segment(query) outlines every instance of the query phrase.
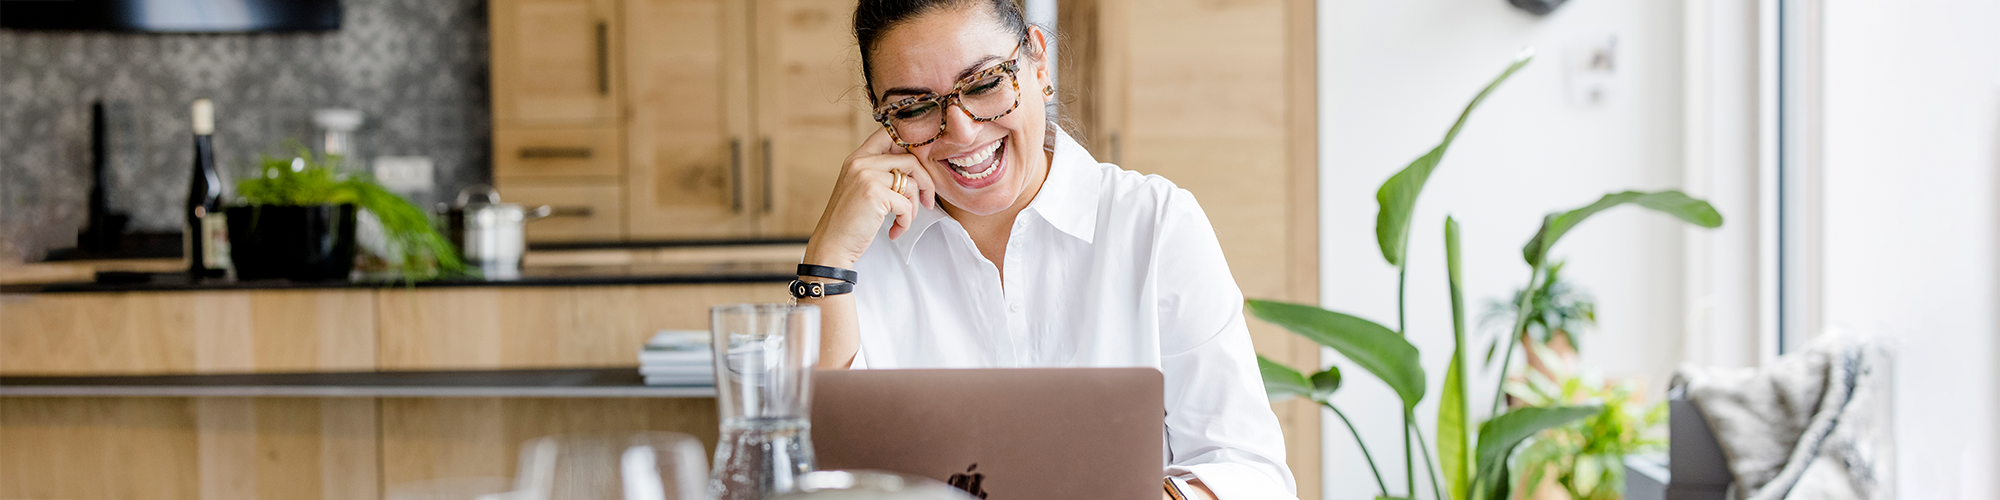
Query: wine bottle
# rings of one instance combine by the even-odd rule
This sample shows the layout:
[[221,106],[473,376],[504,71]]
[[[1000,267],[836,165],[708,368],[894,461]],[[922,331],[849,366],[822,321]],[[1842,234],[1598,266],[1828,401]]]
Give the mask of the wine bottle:
[[212,102],[207,99],[197,99],[192,106],[192,123],[194,135],[194,162],[188,199],[186,205],[184,235],[184,253],[189,261],[189,273],[197,277],[220,277],[227,273],[227,226],[221,200],[222,182],[215,167],[212,137],[214,126]]

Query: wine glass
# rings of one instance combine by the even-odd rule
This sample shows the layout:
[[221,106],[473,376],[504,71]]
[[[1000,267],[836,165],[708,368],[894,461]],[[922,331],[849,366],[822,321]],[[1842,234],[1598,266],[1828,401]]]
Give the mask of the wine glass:
[[695,438],[684,434],[664,432],[642,432],[627,434],[576,434],[542,437],[524,443],[512,498],[536,500],[708,500],[708,464],[701,445]]
[[476,500],[507,499],[506,495],[511,489],[511,480],[503,477],[449,477],[402,483],[387,488],[385,499],[390,500]]
[[980,500],[963,491],[932,479],[886,471],[866,470],[845,471],[841,470],[828,470],[811,472],[798,476],[795,490],[771,497],[767,500]]

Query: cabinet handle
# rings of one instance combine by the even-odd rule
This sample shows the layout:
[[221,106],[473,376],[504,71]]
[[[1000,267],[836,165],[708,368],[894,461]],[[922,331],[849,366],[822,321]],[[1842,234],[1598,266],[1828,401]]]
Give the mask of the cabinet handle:
[[769,137],[762,138],[761,149],[762,172],[763,178],[763,212],[768,213],[773,211],[774,202],[773,187],[773,173],[772,144]]
[[549,211],[542,217],[591,217],[594,213],[594,208],[590,206],[542,206]]
[[739,214],[743,212],[744,208],[742,197],[743,182],[740,139],[732,138],[729,145],[730,151],[730,195],[732,211]]
[[539,159],[589,159],[593,153],[592,149],[588,147],[524,147],[519,150],[519,158],[524,160]]
[[598,89],[601,95],[608,96],[610,90],[608,32],[608,24],[603,21],[599,21],[596,26],[596,54]]

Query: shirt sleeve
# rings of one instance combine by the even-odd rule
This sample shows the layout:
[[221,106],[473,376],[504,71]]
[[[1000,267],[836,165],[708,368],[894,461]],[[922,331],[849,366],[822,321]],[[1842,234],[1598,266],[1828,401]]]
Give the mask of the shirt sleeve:
[[1211,224],[1190,193],[1176,188],[1165,204],[1154,254],[1153,284],[1158,298],[1162,373],[1165,378],[1167,475],[1197,477],[1221,500],[1296,498],[1296,483],[1285,462],[1284,442],[1279,423],[1266,398],[1244,315],[1242,294],[1232,277]]

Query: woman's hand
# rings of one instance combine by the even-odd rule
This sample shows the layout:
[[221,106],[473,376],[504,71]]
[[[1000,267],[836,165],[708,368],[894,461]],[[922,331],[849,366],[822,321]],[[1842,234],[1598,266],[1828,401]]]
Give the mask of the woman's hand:
[[[851,269],[868,247],[885,218],[895,216],[895,225],[889,231],[890,238],[898,238],[912,226],[920,203],[925,207],[935,207],[935,184],[918,159],[894,143],[886,130],[878,130],[845,160],[827,206],[807,246],[804,263]],[[910,176],[901,193],[892,190],[898,172]]]

